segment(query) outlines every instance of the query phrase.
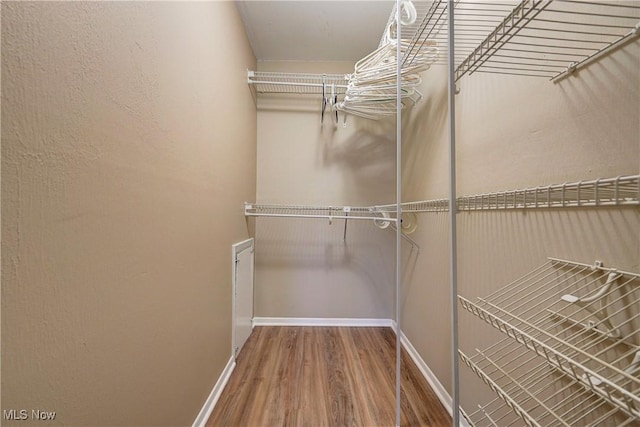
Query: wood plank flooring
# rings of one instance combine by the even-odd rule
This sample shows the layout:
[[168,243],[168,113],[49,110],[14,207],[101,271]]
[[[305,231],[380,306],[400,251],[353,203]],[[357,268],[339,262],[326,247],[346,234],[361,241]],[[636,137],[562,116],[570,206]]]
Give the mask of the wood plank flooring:
[[[206,425],[208,427],[264,427],[287,426],[332,427],[345,426],[382,427],[395,426],[395,335],[390,328],[294,327],[256,327],[239,355],[235,369]],[[403,350],[402,363],[402,426],[451,426],[451,418],[408,355]]]

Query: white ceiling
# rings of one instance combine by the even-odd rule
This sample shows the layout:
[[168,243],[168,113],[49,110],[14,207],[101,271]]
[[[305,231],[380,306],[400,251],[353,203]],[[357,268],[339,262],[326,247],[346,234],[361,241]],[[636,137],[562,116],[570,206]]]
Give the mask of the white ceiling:
[[392,10],[394,1],[390,0],[367,1],[363,0],[353,1],[281,1],[270,0],[266,1],[237,1],[236,4],[244,23],[253,50],[258,60],[291,60],[356,61],[377,48]]

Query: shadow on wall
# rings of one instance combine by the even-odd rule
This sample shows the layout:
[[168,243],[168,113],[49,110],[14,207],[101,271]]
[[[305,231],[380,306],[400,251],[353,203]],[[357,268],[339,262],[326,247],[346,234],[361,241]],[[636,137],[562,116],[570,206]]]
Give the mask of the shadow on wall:
[[389,285],[393,279],[393,233],[376,228],[371,221],[350,220],[347,224],[346,240],[344,236],[345,221],[341,219],[333,220],[331,225],[323,219],[259,218],[260,239],[256,241],[256,267],[260,269],[281,270],[295,269],[328,271],[342,268],[351,270],[366,283],[370,283],[375,293],[384,295],[388,293]]
[[[259,218],[260,240],[256,244],[256,266],[278,269],[303,268],[330,269],[349,265],[353,258],[354,246],[349,244],[349,238],[343,240],[345,220],[333,220],[331,224],[326,220],[318,219],[284,218]],[[350,221],[347,225],[347,233],[353,225],[354,221]]]
[[416,269],[420,255],[420,250],[407,242],[403,240],[402,245],[402,304],[403,308],[406,307],[407,299],[412,295],[411,290],[413,286]]
[[[313,167],[325,173],[332,174],[331,170],[339,170],[343,181],[341,187],[331,190],[340,194],[335,203],[342,202],[367,205],[389,203],[395,193],[395,118],[375,121],[339,112],[337,123],[335,114],[328,105],[322,118],[322,105],[321,98],[316,96],[303,97],[280,94],[278,95],[263,95],[258,101],[259,110],[287,114],[287,119],[295,121],[298,129],[303,129],[305,141],[310,138],[316,150]],[[342,125],[346,116],[346,127]]]
[[[403,193],[411,198],[424,198],[428,188],[430,188],[429,182],[448,182],[448,174],[438,174],[440,168],[433,168],[433,164],[438,161],[440,156],[436,154],[438,149],[446,148],[447,129],[446,128],[448,112],[447,89],[446,80],[441,84],[437,85],[437,79],[433,78],[436,85],[432,88],[421,88],[424,94],[424,98],[410,109],[403,110],[402,136],[403,148],[402,158],[403,166],[402,182],[403,186]],[[435,73],[435,69],[430,71],[429,78]]]
[[395,121],[387,119],[376,121],[348,115],[347,120],[347,127],[353,127],[346,139],[338,134],[342,129],[342,116],[340,116],[338,125],[330,119],[328,124],[326,119],[318,136],[317,145],[319,151],[318,156],[323,167],[339,166],[344,172],[344,195],[346,200],[352,200],[368,204],[381,204],[388,203],[393,199],[395,192]]

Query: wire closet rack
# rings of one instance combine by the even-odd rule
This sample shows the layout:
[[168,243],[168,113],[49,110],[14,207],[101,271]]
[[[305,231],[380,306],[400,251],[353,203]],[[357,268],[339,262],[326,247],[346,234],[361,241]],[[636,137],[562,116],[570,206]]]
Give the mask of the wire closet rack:
[[627,176],[583,181],[507,191],[459,197],[457,201],[457,207],[460,211],[483,210],[515,209],[556,208],[575,207],[640,206],[640,198],[639,175]]
[[[631,175],[550,185],[537,187],[463,196],[456,198],[457,211],[503,210],[518,209],[538,209],[584,207],[633,206],[640,206],[640,175]],[[446,212],[449,208],[449,199],[435,199],[433,200],[406,202],[402,204],[402,211],[418,213],[429,212]],[[380,210],[395,211],[395,204],[376,206]]]
[[477,350],[470,356],[459,350],[460,359],[499,396],[467,417],[474,426],[505,426],[523,422],[528,426],[613,426],[640,425],[640,312],[636,309],[640,301],[640,274],[604,267],[598,260],[592,265],[550,258],[548,262],[488,296],[473,302],[463,297],[457,297],[462,307],[504,334],[506,338],[484,350]]
[[255,92],[263,94],[268,93],[318,94],[324,94],[323,89],[328,94],[333,89],[336,94],[341,95],[346,92],[347,84],[347,77],[343,74],[323,74],[301,73],[267,72],[248,70],[248,85],[255,90]]
[[[556,80],[567,75],[640,36],[640,4],[633,0],[481,0],[456,0],[455,5],[455,80],[476,72],[542,77]],[[417,14],[416,22],[402,27],[403,39],[409,40],[403,59],[402,68],[411,68],[433,42],[442,48],[447,45],[448,30],[447,17],[447,0],[421,1],[413,1]],[[248,84],[256,93],[325,94],[331,89],[335,95],[344,95],[348,87],[349,75],[248,71]],[[380,43],[382,45],[396,14],[394,6]],[[446,56],[441,54],[435,63],[446,63]]]
[[[369,220],[380,229],[396,230],[398,222],[395,217],[397,213],[390,205],[384,206],[357,207],[351,206],[323,206],[301,205],[265,204],[245,203],[245,216],[250,217],[298,218],[327,219],[331,225],[334,220],[344,220],[344,233],[343,237],[346,241],[348,220]],[[417,227],[417,219],[413,213],[403,214],[400,223],[402,238],[408,242],[411,246],[419,251],[421,246],[407,235],[413,233]]]
[[[640,5],[637,1],[557,0],[482,0],[457,0],[455,4],[455,48],[456,82],[465,75],[479,72],[544,77],[554,80],[571,73],[610,51],[630,41],[640,35]],[[434,40],[443,45],[447,44],[447,0],[434,0],[430,5],[428,11],[420,16],[420,22],[413,30],[412,45],[417,48],[428,40]],[[412,64],[413,55],[405,55],[403,66]]]
[[245,203],[245,216],[266,217],[312,218],[318,218],[330,220],[337,219],[385,221],[385,223],[396,222],[396,218],[392,217],[396,212],[389,210],[382,210],[374,206],[368,207],[342,206],[284,205],[286,204],[265,204]]
[[[633,175],[543,186],[539,187],[458,197],[456,201],[457,211],[562,208],[624,206],[640,206],[640,175]],[[371,220],[379,228],[383,229],[389,227],[394,230],[398,222],[396,218],[397,212],[396,204],[365,206],[338,206],[287,204],[262,204],[245,202],[245,217],[256,217],[306,218],[327,219],[331,224],[333,220],[345,220],[345,237],[347,220]],[[419,250],[419,245],[406,235],[414,232],[419,224],[415,214],[429,212],[447,212],[449,208],[449,199],[437,199],[433,200],[405,202],[401,204],[402,217],[400,223],[404,239]]]

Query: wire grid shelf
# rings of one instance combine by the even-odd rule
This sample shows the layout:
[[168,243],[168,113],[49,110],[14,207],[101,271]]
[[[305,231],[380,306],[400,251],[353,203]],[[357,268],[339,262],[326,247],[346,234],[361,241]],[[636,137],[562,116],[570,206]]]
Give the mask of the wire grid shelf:
[[[573,0],[512,0],[494,1],[458,0],[455,4],[455,51],[456,81],[466,74],[477,72],[523,75],[556,79],[566,75],[596,59],[601,55],[634,39],[640,34],[640,4],[634,0],[620,1]],[[420,24],[415,28],[409,27],[413,46],[420,46],[427,40],[434,40],[444,47],[447,43],[448,26],[446,10],[447,0],[435,0],[429,4],[428,12],[419,14]],[[407,55],[403,63],[410,64],[413,56]]]
[[[457,197],[456,202],[457,211],[526,209],[623,206],[640,206],[640,175],[633,175],[582,181],[570,183],[556,184],[545,186]],[[449,208],[449,199],[435,199],[433,200],[406,202],[402,204],[402,211],[419,213],[426,212],[446,212]],[[395,204],[376,206],[381,210],[395,211]]]
[[[458,211],[525,209],[622,206],[640,206],[640,175],[634,175],[544,186],[540,187],[459,197],[456,201]],[[393,223],[397,212],[396,204],[379,205],[366,207],[268,204],[245,203],[245,216],[298,217],[336,219],[370,219],[382,222],[378,225],[388,225],[388,221]],[[434,200],[405,202],[401,204],[401,212],[406,213],[443,212],[449,211],[449,199],[435,199]]]
[[269,72],[253,71],[249,70],[248,73],[248,84],[258,93],[264,94],[269,93],[322,94],[324,85],[324,92],[328,97],[332,90],[337,95],[341,95],[346,92],[347,84],[347,77],[343,74],[322,74],[300,73]]
[[540,187],[459,197],[457,201],[457,207],[460,211],[483,210],[511,209],[549,208],[582,207],[640,205],[639,175],[620,177],[551,185]]
[[[640,3],[632,0],[481,0],[457,0],[455,4],[455,80],[475,72],[522,75],[558,79],[586,65],[607,52],[635,39],[640,35]],[[429,43],[435,41],[440,47],[448,44],[447,0],[415,1],[417,18],[414,24],[402,26],[402,38],[411,40],[403,59],[403,67],[410,67]],[[334,94],[344,94],[347,88],[347,76],[340,74],[315,74],[248,71],[248,83],[258,93],[322,94],[323,83],[334,88]],[[384,42],[385,35],[396,18],[394,5],[380,44]],[[437,62],[445,65],[446,57],[441,54]]]
[[468,421],[475,427],[525,425],[530,427],[547,426],[581,426],[618,427],[631,425],[638,426],[637,421],[619,408],[611,405],[604,399],[592,393],[572,376],[549,366],[545,359],[528,350],[510,339],[506,339],[485,350],[478,350],[470,357],[463,352],[459,352],[461,360],[475,373],[499,396],[467,416]]
[[[625,423],[640,422],[640,313],[637,308],[640,303],[640,274],[602,267],[599,261],[592,265],[550,258],[547,263],[475,303],[459,295],[461,306],[510,338],[493,346],[485,352],[478,352],[474,359],[462,354],[461,359],[488,384],[514,413],[524,420],[527,425],[592,425],[565,421],[584,415],[583,411],[555,412],[544,410],[553,416],[553,423],[540,419],[536,412],[528,409],[527,402],[540,403],[534,391],[523,385],[523,392],[509,393],[500,384],[500,378],[507,372],[505,367],[497,368],[516,348],[536,357],[536,363],[545,364],[555,374],[570,382],[571,386],[585,389],[594,400],[607,402],[607,411],[626,415]],[[528,372],[538,366],[523,365]],[[496,415],[487,411],[486,416],[491,419]],[[517,379],[519,372],[508,374]],[[498,379],[493,378],[498,372]]]
[[332,206],[297,205],[271,204],[257,204],[245,203],[245,216],[268,217],[312,218],[335,219],[362,220],[367,220],[382,221],[387,224],[397,221],[395,218],[391,217],[392,211],[384,212],[374,207]]
[[[402,212],[420,213],[429,212],[447,212],[449,209],[449,199],[433,199],[435,200],[420,201],[406,202],[401,204]],[[375,207],[381,211],[396,212],[396,204],[391,204],[387,205],[381,205]]]

